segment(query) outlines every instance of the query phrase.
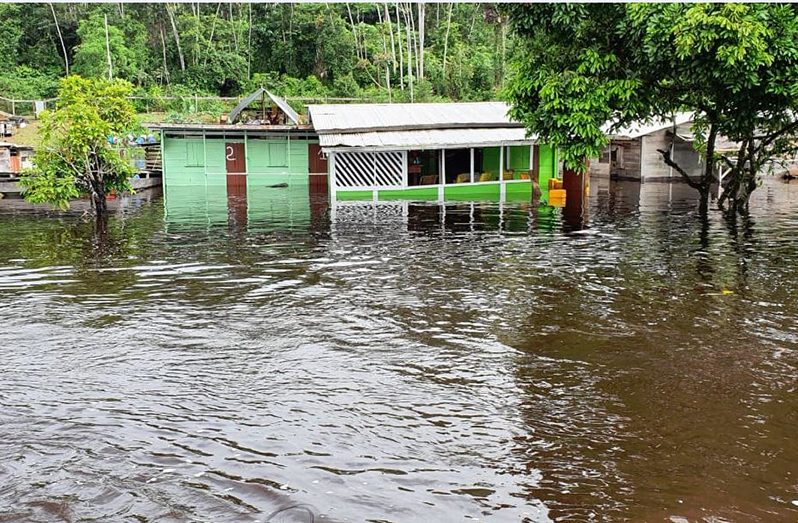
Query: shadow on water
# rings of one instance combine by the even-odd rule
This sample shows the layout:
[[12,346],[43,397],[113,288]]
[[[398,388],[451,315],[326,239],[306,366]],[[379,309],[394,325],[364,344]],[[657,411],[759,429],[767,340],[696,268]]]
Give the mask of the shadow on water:
[[489,521],[610,520],[657,521],[794,521],[798,513],[798,395],[798,248],[797,186],[771,182],[756,193],[753,216],[730,221],[715,213],[698,220],[691,190],[684,185],[620,183],[594,179],[588,204],[568,211],[524,203],[461,202],[448,204],[397,202],[332,204],[299,188],[248,188],[246,194],[228,195],[224,187],[181,188],[151,202],[127,199],[100,230],[79,214],[34,213],[0,200],[0,307],[3,312],[0,389],[0,518],[4,521],[100,520],[107,521],[444,521],[474,519]]

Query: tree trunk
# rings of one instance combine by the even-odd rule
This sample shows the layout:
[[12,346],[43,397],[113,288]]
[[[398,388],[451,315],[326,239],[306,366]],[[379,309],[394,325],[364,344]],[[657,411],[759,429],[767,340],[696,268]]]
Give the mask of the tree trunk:
[[442,73],[444,85],[445,86],[447,85],[446,76],[448,45],[451,23],[453,3],[449,3],[449,9],[447,21],[444,44],[444,50],[442,62]]
[[405,23],[407,43],[407,68],[408,78],[410,93],[410,99],[411,103],[414,102],[413,75],[412,68],[412,61],[413,61],[411,49],[411,27],[406,11],[405,14]]
[[398,2],[395,6],[395,10],[397,21],[397,35],[399,55],[399,72],[400,88],[403,92],[405,88],[404,81],[403,47],[402,43],[401,22],[399,12],[399,7]]
[[101,177],[94,175],[90,176],[90,190],[91,206],[95,215],[103,215],[107,213],[107,203],[104,185]]
[[66,76],[69,76],[69,64],[67,52],[56,14],[52,3],[49,3],[54,20],[61,46],[63,54],[65,66],[65,70]]
[[181,67],[181,71],[185,71],[185,61],[182,49],[180,42],[179,34],[176,23],[174,15],[172,11],[169,7],[168,2],[165,7],[170,20],[171,26],[173,31],[173,35],[176,43],[180,65]]
[[167,58],[166,49],[165,39],[163,26],[161,25],[159,30],[162,46],[162,52],[164,72],[165,79],[167,86],[169,83],[169,74]]
[[350,6],[347,1],[346,6],[347,10],[351,28],[352,32],[355,42],[356,52],[358,59],[362,58],[361,56],[360,47],[357,29],[352,15]]
[[[204,68],[207,64],[208,60],[210,56],[214,38],[216,23],[219,18],[222,3],[218,3],[216,12],[211,25],[211,29],[210,34],[207,45],[205,56],[203,63]],[[250,22],[251,25],[251,19]]]
[[248,28],[247,51],[247,56],[248,60],[247,67],[247,80],[251,80],[251,66],[252,56],[251,47],[252,25],[252,6],[251,1],[248,5]]
[[108,67],[108,77],[109,81],[113,80],[113,71],[112,58],[110,48],[110,43],[108,25],[107,15],[105,15],[104,22],[105,36],[106,44],[106,48]]
[[418,40],[419,73],[418,76],[420,81],[424,79],[424,58],[425,36],[425,5],[423,1],[418,2],[418,31],[419,35]]
[[396,57],[396,48],[394,35],[392,27],[392,23],[390,14],[387,2],[384,5],[385,14],[385,18],[388,24],[388,31],[390,35],[391,46],[392,68],[393,72],[396,73],[397,62]]
[[708,210],[710,192],[712,184],[716,181],[714,174],[716,160],[715,155],[716,141],[718,132],[716,124],[710,124],[708,138],[707,136],[706,162],[699,189],[700,199],[699,209],[702,214],[706,214]]

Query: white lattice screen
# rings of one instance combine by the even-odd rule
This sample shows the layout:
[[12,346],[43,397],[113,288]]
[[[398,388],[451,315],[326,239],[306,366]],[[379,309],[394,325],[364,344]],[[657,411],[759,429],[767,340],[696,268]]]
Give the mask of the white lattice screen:
[[380,188],[395,188],[403,186],[404,174],[404,152],[390,151],[388,152],[351,152],[335,153],[334,182],[337,187],[346,188],[361,188],[365,189]]

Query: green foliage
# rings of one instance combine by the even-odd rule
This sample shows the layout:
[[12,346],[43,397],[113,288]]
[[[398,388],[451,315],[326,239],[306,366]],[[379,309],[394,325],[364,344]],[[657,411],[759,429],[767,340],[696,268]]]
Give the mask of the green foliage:
[[585,170],[585,158],[598,156],[608,141],[601,127],[608,121],[627,123],[646,114],[646,95],[636,71],[622,65],[629,42],[615,28],[616,20],[624,16],[625,6],[617,4],[540,4],[529,6],[514,5],[509,9],[515,30],[520,37],[506,93],[513,106],[512,114],[527,125],[529,132],[560,149],[565,163],[570,169]]
[[[235,96],[251,92],[251,87],[263,84],[276,93],[291,96],[374,96],[376,100],[445,99],[480,100],[493,98],[505,79],[504,49],[512,50],[512,39],[507,36],[506,17],[500,16],[493,4],[425,4],[424,71],[421,76],[416,58],[420,37],[418,4],[366,4],[169,3],[65,4],[0,4],[0,50],[9,62],[0,76],[0,96],[43,91],[34,78],[9,72],[20,64],[52,80],[65,74],[68,62],[73,72],[92,78],[108,78],[105,26],[106,15],[114,78],[122,78],[147,91],[154,86],[167,90],[182,86],[187,94]],[[413,97],[409,89],[407,23],[411,28]],[[168,105],[162,111],[189,114],[189,109]],[[308,77],[315,77],[322,87],[307,82]],[[137,109],[146,109],[150,102],[137,103]],[[286,85],[292,94],[281,91]],[[67,56],[60,45],[62,37]],[[270,82],[256,81],[259,76]]]
[[11,98],[30,100],[53,97],[56,95],[58,87],[58,77],[45,71],[35,69],[25,65],[20,65],[0,73],[0,95]]
[[35,156],[35,170],[24,173],[21,182],[26,200],[38,203],[46,202],[61,208],[67,208],[70,200],[81,194],[90,194],[96,209],[100,204],[104,208],[105,194],[112,190],[130,190],[129,178],[132,174],[132,166],[121,156],[119,148],[109,143],[109,136],[124,136],[129,132],[138,130],[135,113],[132,104],[126,99],[132,88],[128,82],[120,80],[87,79],[74,75],[61,80],[58,107],[53,111],[47,111],[42,116],[42,144]]
[[104,14],[97,12],[80,22],[77,32],[81,43],[75,48],[73,71],[87,78],[108,78],[109,70],[106,47],[110,48],[113,76],[134,81],[143,81],[146,77],[142,70],[143,62],[141,55],[144,49],[144,27],[137,23],[129,23],[130,33],[126,34],[123,30],[112,24],[113,18],[109,18],[107,30],[108,38],[108,46],[106,44],[106,30]]
[[[571,168],[584,168],[583,158],[597,156],[607,141],[600,129],[608,121],[622,126],[634,120],[668,116],[677,111],[694,111],[698,150],[712,159],[699,183],[690,181],[706,197],[714,176],[712,166],[723,157],[714,148],[717,135],[744,144],[754,144],[751,155],[741,150],[734,171],[740,175],[746,162],[760,165],[775,154],[784,152],[787,142],[794,138],[798,105],[798,8],[792,5],[776,4],[560,4],[556,5],[515,5],[508,8],[517,37],[518,50],[506,94],[514,105],[513,114],[525,122],[529,130],[562,149],[565,161]],[[755,186],[755,173],[748,173],[743,184],[748,188],[732,198],[746,200]]]
[[15,60],[23,34],[23,30],[18,20],[21,10],[21,5],[5,3],[0,5],[0,56],[6,57],[6,59],[11,58]]
[[344,75],[336,78],[333,83],[332,89],[334,96],[348,98],[346,97],[356,98],[362,96],[361,88],[351,73]]

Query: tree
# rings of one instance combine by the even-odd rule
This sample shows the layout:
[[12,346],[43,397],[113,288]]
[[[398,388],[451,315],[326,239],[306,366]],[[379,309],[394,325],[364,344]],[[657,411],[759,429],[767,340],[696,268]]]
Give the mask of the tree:
[[[561,149],[568,168],[585,170],[584,158],[597,156],[608,141],[601,127],[609,121],[620,127],[636,120],[668,117],[677,111],[694,111],[697,150],[705,156],[705,168],[698,180],[691,179],[666,150],[660,151],[664,161],[680,173],[687,183],[699,191],[702,210],[706,211],[718,161],[731,169],[730,182],[719,203],[733,211],[744,212],[760,168],[776,155],[793,149],[798,125],[795,115],[798,108],[798,89],[794,81],[798,72],[798,10],[792,5],[756,4],[575,4],[522,6],[517,4],[508,8],[520,44],[508,90],[514,116],[525,122],[529,130]],[[736,157],[726,157],[715,150],[716,140],[722,136],[740,144]]]
[[122,191],[131,190],[129,179],[133,173],[133,167],[123,157],[119,148],[111,144],[110,137],[124,136],[137,129],[136,117],[132,104],[125,97],[130,95],[133,86],[125,80],[86,79],[73,74],[60,82],[58,107],[53,111],[43,112],[41,119],[41,131],[42,143],[34,159],[35,169],[23,174],[20,182],[24,189],[24,198],[35,203],[49,203],[63,209],[68,208],[70,200],[85,194],[90,196],[93,210],[98,216],[106,213],[106,196],[111,190]]
[[0,4],[0,33],[3,37],[0,41],[0,56],[3,56],[10,60],[10,64],[16,64],[18,57],[18,50],[23,33],[23,29],[19,20],[20,14],[20,6],[15,4]]
[[[73,68],[74,72],[85,77],[97,78],[109,76],[108,49],[110,49],[113,77],[118,77],[134,81],[140,75],[140,71],[143,65],[139,52],[145,48],[143,41],[140,36],[128,37],[122,29],[109,23],[106,27],[106,17],[98,12],[80,22],[77,32],[80,38],[80,42],[75,51]],[[143,34],[143,27],[139,27],[136,31],[130,31],[135,35]]]

